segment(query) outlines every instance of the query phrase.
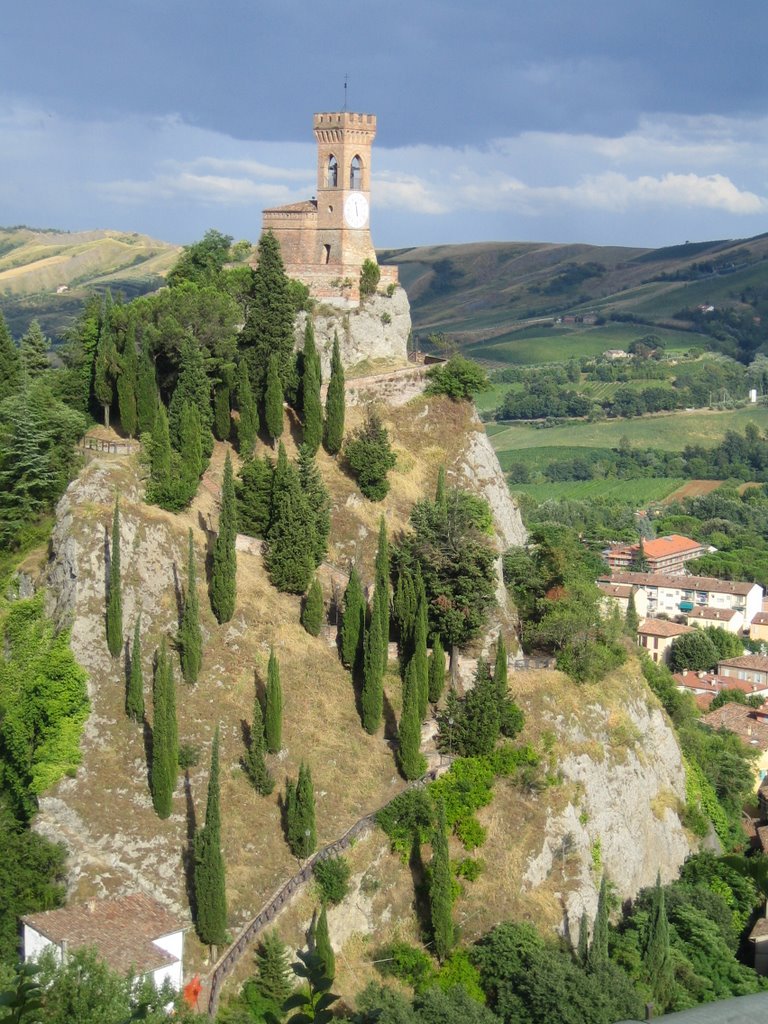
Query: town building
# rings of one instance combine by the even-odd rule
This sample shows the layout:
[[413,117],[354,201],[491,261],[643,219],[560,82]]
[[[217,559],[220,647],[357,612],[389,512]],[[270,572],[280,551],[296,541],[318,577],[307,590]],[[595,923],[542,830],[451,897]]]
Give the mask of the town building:
[[647,598],[644,590],[625,584],[616,584],[608,582],[599,581],[597,585],[603,595],[603,611],[607,614],[616,606],[622,616],[626,615],[630,596],[634,596],[635,611],[640,618],[645,617],[647,610]]
[[723,660],[718,663],[718,674],[727,678],[745,681],[758,686],[768,686],[768,656],[757,654],[750,654]]
[[648,618],[641,622],[637,630],[637,641],[649,654],[654,662],[668,662],[672,643],[680,636],[692,632],[693,628],[686,625],[660,619]]
[[662,613],[672,617],[690,612],[696,608],[707,607],[733,609],[741,612],[747,625],[762,609],[763,589],[756,583],[721,580],[708,577],[646,573],[623,571],[600,577],[600,581],[616,584],[628,584],[643,590],[647,599],[647,612],[649,616],[656,616]]
[[753,617],[749,625],[749,636],[750,640],[759,642],[768,641],[768,612],[762,611]]
[[701,627],[718,627],[735,634],[743,633],[744,626],[744,616],[742,612],[734,608],[697,607],[686,613],[687,621],[689,625]]
[[[650,572],[674,575],[685,572],[685,563],[704,554],[705,549],[699,542],[680,535],[675,534],[643,542],[643,551]],[[640,544],[612,545],[603,552],[603,557],[613,571],[629,570],[640,553]]]
[[[309,287],[311,295],[331,305],[354,306],[360,301],[360,274],[365,260],[377,261],[370,232],[371,172],[371,149],[376,134],[377,120],[373,114],[346,111],[315,114],[312,121],[317,147],[317,195],[308,200],[263,210],[262,229],[273,233],[279,242],[287,276],[301,281]],[[398,280],[397,267],[380,267],[380,286],[395,285]]]
[[167,980],[175,991],[181,990],[183,975],[183,939],[186,926],[154,899],[139,893],[107,899],[91,900],[84,904],[28,915],[22,918],[24,961],[36,960],[45,950],[52,949],[58,961],[64,959],[68,952],[91,946],[110,968],[122,975],[133,974],[139,977],[149,977],[159,989]]
[[686,670],[679,673],[674,673],[673,676],[677,689],[693,696],[697,705],[704,710],[708,709],[713,699],[722,691],[736,689],[741,691],[747,696],[754,696],[768,699],[768,684],[762,685],[712,673],[700,672]]

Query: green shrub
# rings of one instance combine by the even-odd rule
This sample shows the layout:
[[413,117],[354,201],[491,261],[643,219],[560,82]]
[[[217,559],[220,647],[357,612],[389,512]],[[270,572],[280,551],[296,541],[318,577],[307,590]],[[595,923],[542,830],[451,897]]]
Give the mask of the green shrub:
[[189,743],[185,743],[179,745],[178,752],[178,765],[180,769],[185,770],[197,766],[200,760],[200,750],[199,746]]
[[350,865],[344,856],[338,856],[324,859],[317,862],[313,869],[321,900],[325,904],[337,905],[346,897],[349,889]]
[[360,275],[360,286],[359,284],[361,298],[373,295],[376,291],[380,279],[381,273],[379,266],[374,260],[366,259],[363,264]]
[[463,859],[455,864],[454,869],[457,878],[461,878],[470,881],[476,881],[486,866],[483,859],[468,858]]
[[470,400],[477,393],[484,390],[488,387],[488,380],[487,376],[480,366],[460,355],[455,355],[444,364],[435,366],[427,372],[428,384],[425,390],[425,394],[442,394],[446,395],[455,401]]
[[426,989],[435,982],[437,974],[434,963],[430,956],[420,949],[405,942],[395,942],[380,952],[376,959],[380,972],[386,976],[394,977],[403,982],[412,986],[417,992]]

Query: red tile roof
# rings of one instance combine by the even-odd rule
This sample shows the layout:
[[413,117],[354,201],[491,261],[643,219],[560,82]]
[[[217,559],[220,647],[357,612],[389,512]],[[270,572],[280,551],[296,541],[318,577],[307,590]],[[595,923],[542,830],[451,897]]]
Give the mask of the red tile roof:
[[749,747],[768,751],[768,724],[760,714],[748,706],[730,702],[701,718],[702,723],[714,729],[724,728],[736,734]]
[[729,659],[725,659],[718,662],[718,671],[724,666],[736,668],[751,669],[757,671],[768,671],[768,656],[755,654],[750,654]]
[[142,974],[176,963],[177,959],[155,945],[153,940],[184,929],[185,925],[155,900],[141,893],[101,900],[94,900],[81,905],[28,915],[21,919],[24,923],[57,945],[67,944],[70,949],[95,947],[101,958],[116,971],[125,974],[131,971]]
[[697,607],[686,613],[688,619],[702,619],[712,621],[717,621],[730,622],[739,612],[735,609],[724,609],[709,607]]
[[715,578],[679,575],[668,575],[662,574],[621,571],[600,578],[608,582],[630,584],[646,587],[665,587],[677,590],[686,590],[719,593],[726,593],[746,596],[758,584],[746,582],[719,580]]
[[645,555],[650,558],[660,558],[672,555],[701,550],[703,546],[698,542],[681,535],[674,534],[643,542]]
[[662,637],[675,637],[695,631],[693,627],[661,619],[649,618],[642,621],[637,630],[638,634]]

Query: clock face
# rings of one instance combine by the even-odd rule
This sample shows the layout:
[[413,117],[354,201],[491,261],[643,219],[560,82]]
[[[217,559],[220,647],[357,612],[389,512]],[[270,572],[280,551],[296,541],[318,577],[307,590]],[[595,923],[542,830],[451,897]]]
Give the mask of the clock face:
[[351,228],[361,228],[365,227],[368,221],[369,211],[369,206],[365,195],[359,192],[352,192],[346,198],[344,204],[344,215],[345,223]]

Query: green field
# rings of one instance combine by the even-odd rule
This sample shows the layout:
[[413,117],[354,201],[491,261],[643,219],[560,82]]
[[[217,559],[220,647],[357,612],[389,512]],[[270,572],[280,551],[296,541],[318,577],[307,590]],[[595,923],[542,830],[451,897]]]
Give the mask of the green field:
[[694,345],[710,345],[704,336],[690,332],[678,331],[635,324],[619,324],[611,323],[600,326],[549,327],[537,326],[506,333],[485,341],[463,347],[463,351],[469,357],[499,365],[507,364],[524,365],[551,362],[562,362],[574,357],[595,356],[610,348],[626,348],[632,341],[651,332],[662,338],[668,351],[686,351]]
[[617,446],[620,438],[625,437],[635,446],[657,448],[669,451],[680,451],[688,445],[695,444],[712,447],[730,430],[743,431],[747,423],[753,422],[764,432],[768,427],[768,406],[752,406],[736,410],[681,412],[640,417],[633,419],[615,419],[591,423],[581,422],[544,429],[538,429],[526,423],[496,424],[487,431],[500,458],[502,454],[535,448],[609,448]]
[[606,479],[522,485],[515,484],[510,486],[511,492],[528,495],[538,502],[563,499],[582,500],[593,500],[599,498],[613,499],[640,507],[655,501],[661,501],[687,481],[679,478],[659,478],[628,480]]

